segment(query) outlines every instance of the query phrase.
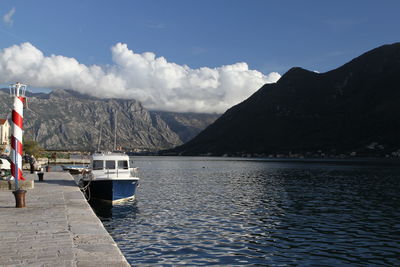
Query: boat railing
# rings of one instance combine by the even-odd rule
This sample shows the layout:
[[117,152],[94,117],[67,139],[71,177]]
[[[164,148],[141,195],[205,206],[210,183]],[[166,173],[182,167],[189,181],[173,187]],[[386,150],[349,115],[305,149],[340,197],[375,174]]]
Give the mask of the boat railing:
[[[114,177],[114,178],[117,177],[127,178],[129,175],[129,174],[133,174],[131,173],[133,172],[128,169],[120,169],[116,168],[118,169],[106,169],[105,168],[104,173],[108,179]],[[137,170],[136,173],[138,173]],[[131,167],[130,169],[132,169]]]
[[96,177],[97,179],[102,178],[102,179],[106,178],[107,179],[119,177],[122,178],[128,178],[129,176],[138,177],[139,177],[139,168],[135,167],[137,168],[121,169],[113,169],[105,168],[101,173],[101,170],[95,170],[94,173],[90,170],[86,170],[82,172],[83,176],[83,178],[88,179],[93,179]]

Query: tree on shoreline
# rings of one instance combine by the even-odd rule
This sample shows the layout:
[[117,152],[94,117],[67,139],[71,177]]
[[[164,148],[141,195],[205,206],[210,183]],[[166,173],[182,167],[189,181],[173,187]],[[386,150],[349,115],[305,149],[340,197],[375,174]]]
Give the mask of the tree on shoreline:
[[27,154],[32,155],[37,158],[43,153],[43,150],[36,141],[27,139],[29,140],[24,140],[23,149],[24,147],[24,152]]

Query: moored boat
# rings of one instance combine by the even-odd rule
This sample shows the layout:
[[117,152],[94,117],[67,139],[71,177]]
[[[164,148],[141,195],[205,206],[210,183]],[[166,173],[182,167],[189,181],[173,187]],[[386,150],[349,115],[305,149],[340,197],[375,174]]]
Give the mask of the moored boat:
[[68,171],[72,174],[81,174],[85,172],[88,172],[89,170],[88,166],[69,165],[62,165],[62,167],[64,171]]
[[134,198],[137,186],[138,186],[139,180],[137,168],[132,168],[130,165],[129,156],[121,153],[94,153],[91,158],[88,172],[84,172],[82,179],[83,184],[82,189],[85,191],[88,198],[99,199],[114,203],[125,200]]

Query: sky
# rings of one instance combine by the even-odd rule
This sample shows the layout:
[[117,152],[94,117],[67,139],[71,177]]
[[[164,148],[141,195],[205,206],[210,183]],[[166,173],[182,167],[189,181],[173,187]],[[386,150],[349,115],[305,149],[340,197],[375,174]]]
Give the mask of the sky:
[[286,71],[295,66],[322,73],[337,68],[354,58],[378,46],[398,42],[400,38],[400,0],[337,0],[333,1],[293,0],[140,0],[73,0],[65,1],[43,0],[0,0],[0,83],[2,87],[18,81],[26,83],[30,91],[46,91],[57,88],[70,89],[104,98],[132,98],[140,100],[147,109],[181,112],[210,112],[222,113],[232,106],[243,101],[265,84],[276,82]]

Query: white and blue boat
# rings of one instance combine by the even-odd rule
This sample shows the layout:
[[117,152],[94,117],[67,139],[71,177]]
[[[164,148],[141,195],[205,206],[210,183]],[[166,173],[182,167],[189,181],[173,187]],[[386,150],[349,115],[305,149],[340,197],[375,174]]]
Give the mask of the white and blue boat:
[[114,203],[135,198],[135,193],[139,183],[139,180],[137,168],[132,168],[130,165],[129,156],[121,153],[94,153],[90,160],[89,171],[84,174],[82,179],[83,185],[82,189],[84,190],[87,197],[91,199],[98,199],[108,201]]

